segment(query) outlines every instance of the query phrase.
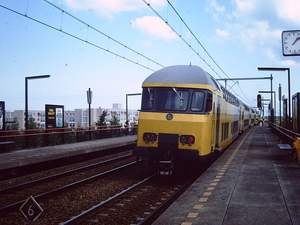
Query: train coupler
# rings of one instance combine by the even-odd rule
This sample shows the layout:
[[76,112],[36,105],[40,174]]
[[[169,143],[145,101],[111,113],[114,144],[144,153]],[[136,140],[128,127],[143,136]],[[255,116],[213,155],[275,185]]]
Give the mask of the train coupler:
[[171,161],[159,161],[158,168],[158,172],[157,170],[158,175],[172,175],[173,171],[173,162]]

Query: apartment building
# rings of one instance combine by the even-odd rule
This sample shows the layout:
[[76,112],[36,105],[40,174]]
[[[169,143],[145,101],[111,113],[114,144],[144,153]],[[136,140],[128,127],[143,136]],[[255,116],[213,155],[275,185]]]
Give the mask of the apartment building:
[[[114,114],[115,116],[116,114],[119,124],[124,125],[126,121],[126,110],[122,109],[122,105],[119,103],[114,103],[112,108],[91,108],[91,126],[94,126],[98,121],[104,110],[108,112],[105,121],[108,125]],[[85,108],[86,109],[64,110],[64,120],[65,126],[70,127],[85,127],[89,126],[89,109]],[[25,110],[6,110],[6,121],[12,121],[15,117],[19,124],[19,129],[25,129]],[[45,115],[45,110],[28,110],[28,118],[33,118],[36,123],[38,127],[43,128],[46,126],[45,121],[46,120]],[[136,110],[128,110],[128,120],[130,124],[137,124],[139,112]]]
[[[6,121],[11,121],[15,118],[16,118],[19,124],[19,128],[21,129],[25,129],[25,110],[8,110],[10,111],[6,111]],[[28,118],[33,118],[39,128],[45,128],[45,111],[43,110],[32,110],[28,111]]]

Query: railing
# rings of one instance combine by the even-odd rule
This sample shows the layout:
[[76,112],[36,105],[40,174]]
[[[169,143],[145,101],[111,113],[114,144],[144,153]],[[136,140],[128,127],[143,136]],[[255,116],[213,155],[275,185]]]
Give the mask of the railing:
[[84,127],[64,128],[39,129],[19,130],[8,130],[0,131],[0,142],[15,142],[13,149],[16,150],[28,148],[33,148],[56,145],[72,143],[84,141],[100,139],[130,135],[133,135],[137,133],[137,125],[128,127],[125,127],[121,125],[107,125],[103,126]]
[[276,124],[269,121],[268,122],[268,123],[271,128],[273,133],[281,139],[282,143],[285,143],[290,145],[291,146],[292,146],[296,139],[300,137],[300,134],[289,130]]

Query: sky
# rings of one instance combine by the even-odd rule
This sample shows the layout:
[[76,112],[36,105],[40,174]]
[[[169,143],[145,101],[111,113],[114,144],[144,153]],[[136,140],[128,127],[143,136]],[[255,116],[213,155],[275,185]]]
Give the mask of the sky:
[[[282,85],[282,94],[288,94],[287,71],[258,71],[257,67],[289,67],[291,72],[291,95],[300,91],[300,56],[283,56],[281,32],[285,30],[300,30],[300,19],[298,11],[300,7],[300,0],[187,0],[169,0],[170,4],[165,0],[0,0],[0,69],[0,101],[5,101],[6,110],[16,110],[25,109],[25,77],[49,74],[51,78],[28,80],[29,110],[41,110],[45,108],[45,104],[64,105],[66,110],[88,107],[86,91],[90,88],[93,93],[91,108],[112,108],[112,103],[121,103],[125,109],[126,94],[141,93],[142,82],[152,73],[164,67],[174,65],[198,65],[216,78],[239,78],[268,77],[273,76],[273,88],[276,92],[276,97],[278,101],[278,85]],[[270,91],[270,79],[241,81],[236,82],[228,81],[227,86],[230,90],[249,106],[256,106],[256,97],[259,91],[265,90]],[[129,96],[129,109],[140,109],[141,96]],[[270,99],[270,94],[262,94],[263,98]]]

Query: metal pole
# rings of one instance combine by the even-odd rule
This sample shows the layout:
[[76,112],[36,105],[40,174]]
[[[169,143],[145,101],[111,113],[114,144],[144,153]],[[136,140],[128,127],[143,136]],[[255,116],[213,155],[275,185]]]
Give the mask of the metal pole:
[[[27,126],[29,125],[28,122],[28,79],[37,79],[48,78],[51,76],[49,75],[38,75],[40,76],[35,76],[25,77],[25,130],[28,130],[29,127]],[[28,147],[29,143],[28,138],[26,135],[25,140],[26,147]]]
[[128,120],[128,96],[132,96],[141,95],[141,93],[135,93],[131,94],[126,94],[126,121],[130,122]]
[[288,129],[291,129],[290,122],[291,118],[292,120],[291,115],[291,97],[290,82],[290,68],[287,68],[288,72],[288,99],[289,97],[288,102],[288,106],[289,104],[288,109],[289,109],[288,116]]
[[26,130],[25,135],[26,133],[25,140],[25,147],[28,148],[29,146],[29,140],[27,135],[28,125],[28,80],[26,76],[25,79],[25,122],[24,120],[25,124],[25,132]]
[[271,93],[274,94],[274,121],[276,124],[276,93],[277,92],[273,91],[275,93]]
[[271,105],[270,110],[271,118],[271,122],[275,123],[274,122],[274,115],[273,110],[274,112],[273,107],[273,88],[272,90],[273,87],[272,82],[273,78],[271,73],[271,80],[270,78],[271,82]]
[[[91,104],[89,104],[89,130],[91,130],[91,108]],[[92,139],[91,136],[91,131],[89,133],[89,139],[91,140]]]
[[279,96],[279,113],[280,119],[279,120],[280,126],[282,126],[281,117],[281,90],[282,92],[281,88],[281,84],[279,83],[278,91],[279,95],[278,98]]
[[28,130],[28,80],[26,76],[25,79],[25,130]]
[[265,71],[288,71],[288,98],[289,98],[287,102],[288,106],[288,111],[287,115],[288,119],[286,120],[288,120],[286,128],[289,129],[291,128],[290,124],[290,120],[292,120],[291,115],[291,95],[290,90],[291,92],[290,87],[290,68],[281,68],[265,67],[258,67],[258,70]]
[[90,88],[89,89],[87,92],[87,100],[89,107],[89,137],[90,141],[92,139],[91,136],[91,110],[92,96],[92,92]]
[[128,94],[126,94],[126,123],[128,120]]

